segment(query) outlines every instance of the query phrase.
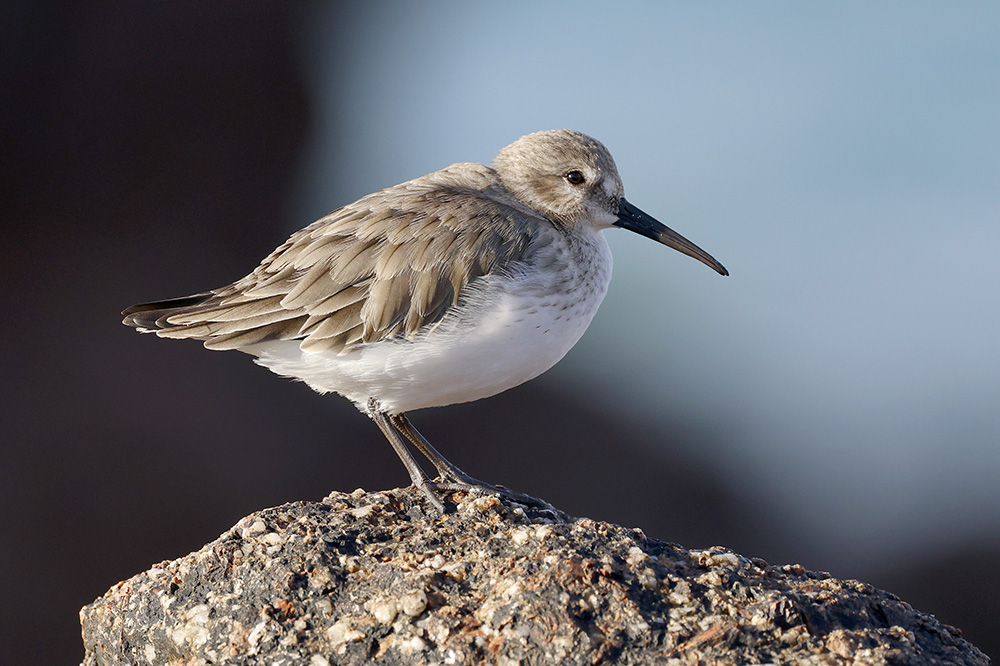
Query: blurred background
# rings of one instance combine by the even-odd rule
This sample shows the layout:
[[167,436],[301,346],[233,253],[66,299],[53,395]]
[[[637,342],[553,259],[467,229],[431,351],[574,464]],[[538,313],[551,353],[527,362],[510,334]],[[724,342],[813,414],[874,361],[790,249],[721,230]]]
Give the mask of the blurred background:
[[133,303],[201,292],[241,277],[294,230],[362,195],[460,161],[489,162],[499,148],[527,132],[568,126],[600,138],[615,156],[630,200],[709,251],[731,270],[730,278],[631,233],[608,232],[616,262],[611,291],[588,333],[560,365],[530,384],[489,400],[412,414],[413,422],[451,459],[477,477],[546,498],[569,513],[643,528],[649,536],[693,547],[723,544],[742,553],[872,582],[959,629],[987,654],[1000,654],[996,622],[1000,609],[1000,265],[1000,6],[991,2],[789,3],[415,3],[44,3],[15,0],[0,8],[2,120],[0,194],[4,224],[2,434],[0,449],[0,566],[5,581],[0,663],[70,663],[83,657],[76,611],[120,580],[198,548],[253,511],[291,500],[318,500],[331,490],[382,489],[407,483],[406,474],[377,428],[345,401],[275,377],[237,353],[209,353],[197,344],[161,340],[121,327],[118,311]]

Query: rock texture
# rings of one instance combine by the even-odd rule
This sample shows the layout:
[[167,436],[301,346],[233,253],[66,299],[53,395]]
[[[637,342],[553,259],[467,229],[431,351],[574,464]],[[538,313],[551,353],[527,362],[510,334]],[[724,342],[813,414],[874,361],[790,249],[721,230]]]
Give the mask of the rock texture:
[[444,516],[431,515],[416,490],[399,489],[375,493],[332,494],[320,503],[293,503],[255,513],[197,552],[171,562],[164,562],[116,586],[81,612],[86,655],[83,664],[249,664],[326,666],[330,664],[789,664],[990,664],[990,660],[947,626],[885,592],[856,581],[835,579],[797,565],[775,566],[719,548],[693,550],[648,538],[639,530],[568,516],[555,510],[528,507],[494,497],[453,494],[456,509]]

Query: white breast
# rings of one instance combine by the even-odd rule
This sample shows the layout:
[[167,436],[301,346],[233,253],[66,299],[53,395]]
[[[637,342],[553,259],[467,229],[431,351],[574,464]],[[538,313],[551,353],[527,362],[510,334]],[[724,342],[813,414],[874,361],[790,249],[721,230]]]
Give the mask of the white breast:
[[413,340],[394,340],[367,344],[340,356],[334,352],[302,352],[295,341],[269,342],[244,350],[257,356],[257,362],[280,375],[301,379],[320,393],[337,392],[367,412],[369,399],[374,398],[382,411],[393,413],[471,401],[491,396],[534,378],[557,363],[584,334],[605,295],[611,274],[611,253],[601,232],[588,230],[568,236],[554,235],[542,250],[532,255],[532,263],[511,275],[495,275],[482,280],[475,291],[443,319]]

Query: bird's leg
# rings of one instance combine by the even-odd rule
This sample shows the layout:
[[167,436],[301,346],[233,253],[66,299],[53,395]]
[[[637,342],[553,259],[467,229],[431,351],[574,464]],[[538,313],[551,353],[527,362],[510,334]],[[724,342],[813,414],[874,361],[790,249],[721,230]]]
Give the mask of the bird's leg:
[[390,422],[390,417],[384,412],[373,409],[369,412],[371,417],[386,437],[403,463],[414,485],[422,491],[432,505],[443,515],[444,511],[444,505],[434,494],[429,480],[424,472],[412,456]]
[[460,490],[464,491],[497,493],[514,501],[526,505],[552,509],[551,505],[537,498],[502,487],[497,487],[473,478],[449,461],[433,447],[409,421],[403,413],[388,416],[391,422],[432,464],[436,468],[442,479],[443,483],[435,483],[436,487],[446,490]]
[[409,421],[403,413],[388,416],[392,424],[433,464],[443,480],[472,487],[487,487],[493,490],[493,487],[473,478],[449,461],[435,449]]

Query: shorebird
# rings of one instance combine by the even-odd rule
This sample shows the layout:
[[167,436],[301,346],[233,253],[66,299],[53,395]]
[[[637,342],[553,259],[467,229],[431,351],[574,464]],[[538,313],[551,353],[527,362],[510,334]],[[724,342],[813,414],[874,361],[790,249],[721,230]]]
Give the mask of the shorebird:
[[[476,480],[443,457],[411,424],[404,412],[482,399],[519,385],[550,369],[581,338],[607,292],[613,261],[602,230],[621,226],[702,261],[724,276],[728,271],[705,251],[626,201],[616,164],[603,143],[571,129],[527,134],[499,151],[491,167],[473,163],[460,163],[369,195],[340,208],[292,235],[246,276],[229,285],[187,297],[132,306],[123,312],[125,324],[165,338],[193,338],[214,350],[240,350],[279,375],[303,381],[319,393],[339,393],[375,421],[403,463],[412,481],[439,512],[445,509],[433,489],[499,492],[522,498],[520,494]],[[432,482],[408,450],[404,437],[435,467],[440,477]]]

